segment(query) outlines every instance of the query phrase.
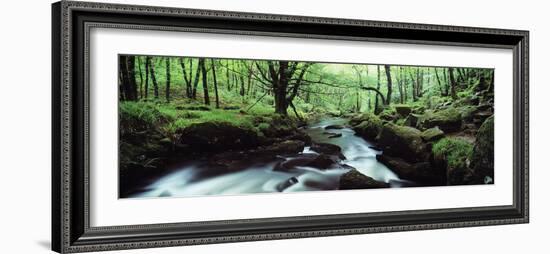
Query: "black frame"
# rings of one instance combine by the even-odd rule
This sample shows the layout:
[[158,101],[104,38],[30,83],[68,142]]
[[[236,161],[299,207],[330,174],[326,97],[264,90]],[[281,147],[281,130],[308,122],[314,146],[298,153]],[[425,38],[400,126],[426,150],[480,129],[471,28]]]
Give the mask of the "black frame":
[[[528,31],[357,20],[247,13],[81,2],[62,1],[52,4],[52,250],[63,253],[230,242],[386,232],[521,223],[529,223],[528,150],[529,146],[528,133]],[[89,227],[88,156],[88,32],[91,27],[205,32],[370,41],[392,42],[433,45],[453,45],[492,48],[513,49],[514,87],[513,137],[514,147],[514,181],[513,206],[468,207],[462,208],[292,217],[201,222],[103,227]]]

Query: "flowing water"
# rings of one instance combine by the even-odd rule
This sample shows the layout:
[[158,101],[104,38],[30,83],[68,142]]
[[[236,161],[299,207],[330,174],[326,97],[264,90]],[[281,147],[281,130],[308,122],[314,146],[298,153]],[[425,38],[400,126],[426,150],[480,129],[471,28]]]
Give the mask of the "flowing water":
[[[272,192],[285,192],[331,190],[338,189],[340,176],[349,171],[349,169],[338,167],[321,170],[309,167],[296,167],[290,170],[282,171],[274,170],[275,166],[282,161],[313,153],[309,147],[305,147],[303,152],[294,156],[282,157],[277,161],[252,165],[246,169],[235,172],[214,176],[204,176],[203,172],[208,169],[201,167],[200,163],[183,166],[172,173],[160,178],[147,187],[144,192],[133,195],[132,197],[164,197],[171,196],[175,197],[208,195],[261,193]],[[392,187],[399,187],[402,182],[391,170],[376,160],[376,154],[381,152],[371,148],[372,144],[357,136],[353,130],[348,128],[324,130],[327,125],[345,125],[346,119],[334,118],[323,120],[304,129],[314,142],[335,144],[342,148],[342,152],[346,158],[342,163],[352,166],[362,173],[379,181],[390,183]],[[343,135],[340,137],[330,138],[328,132]]]

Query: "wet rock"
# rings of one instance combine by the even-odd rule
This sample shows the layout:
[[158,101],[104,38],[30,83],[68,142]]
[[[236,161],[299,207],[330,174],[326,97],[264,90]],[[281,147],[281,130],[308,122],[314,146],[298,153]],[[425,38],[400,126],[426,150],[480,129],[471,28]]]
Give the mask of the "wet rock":
[[158,197],[169,197],[173,195],[168,191],[164,191],[158,195],[160,196]]
[[255,153],[258,154],[264,154],[285,155],[290,155],[297,154],[303,151],[305,144],[305,142],[298,140],[285,140],[285,141],[278,143],[265,147],[258,148]]
[[388,155],[400,157],[410,162],[416,162],[425,161],[429,158],[429,153],[427,150],[427,146],[422,139],[422,132],[419,130],[411,127],[403,126],[398,126],[394,124],[386,124],[382,129],[378,143],[379,145]]
[[277,185],[276,189],[280,192],[281,192],[291,186],[299,182],[299,181],[296,177],[292,177],[283,182],[278,185]]
[[232,150],[241,150],[256,147],[260,144],[260,140],[256,132],[250,129],[235,126],[229,123],[219,122],[205,122],[191,125],[184,129],[179,131],[180,137],[178,145],[185,147],[194,151],[208,152],[212,152]]
[[343,160],[347,158],[343,155],[340,147],[336,145],[327,143],[313,143],[310,148],[311,150],[316,152],[320,154],[332,155],[337,157]]
[[334,133],[330,135],[329,134],[328,138],[335,138],[342,137],[342,133]]
[[345,127],[342,125],[329,125],[324,128],[328,130],[331,129],[342,129]]
[[363,189],[384,188],[388,188],[389,184],[382,182],[377,181],[372,178],[361,173],[357,169],[353,169],[348,172],[340,176],[339,187],[340,190]]
[[374,146],[369,146],[370,149],[380,152],[382,151],[382,149],[378,147]]
[[332,156],[324,154],[320,154],[304,166],[313,167],[319,169],[327,169],[336,164],[337,164],[337,160]]
[[281,162],[277,164],[274,168],[275,171],[288,171],[297,167],[305,166],[319,156],[318,154],[300,154],[300,155]]
[[472,181],[476,183],[483,183],[486,176],[491,177],[491,182],[494,181],[494,118],[495,117],[491,116],[483,123],[478,131],[472,154],[470,161],[471,161],[470,166],[473,171],[473,177]]
[[427,161],[418,162],[410,163],[402,159],[397,157],[393,157],[383,154],[376,156],[377,160],[385,165],[391,169],[402,179],[410,180],[418,183],[422,185],[446,185],[446,175],[444,170],[440,168],[434,167]]
[[427,142],[434,141],[444,137],[444,132],[436,126],[436,127],[431,128],[424,131],[421,135],[423,140]]

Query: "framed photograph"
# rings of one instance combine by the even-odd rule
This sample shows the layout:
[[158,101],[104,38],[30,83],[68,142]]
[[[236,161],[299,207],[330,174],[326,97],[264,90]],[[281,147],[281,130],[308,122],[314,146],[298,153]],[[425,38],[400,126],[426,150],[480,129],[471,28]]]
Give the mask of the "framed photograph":
[[64,253],[231,242],[523,223],[528,223],[529,188],[528,183],[528,31],[265,14],[63,1],[53,4],[52,137],[52,250]]

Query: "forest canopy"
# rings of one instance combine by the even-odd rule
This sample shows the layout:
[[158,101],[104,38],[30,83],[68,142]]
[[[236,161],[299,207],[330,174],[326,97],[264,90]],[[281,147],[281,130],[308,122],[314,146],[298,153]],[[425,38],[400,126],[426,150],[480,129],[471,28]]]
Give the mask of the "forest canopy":
[[492,86],[493,69],[441,67],[402,66],[367,64],[346,64],[269,60],[248,60],[181,57],[119,55],[120,101],[148,101],[160,103],[168,103],[175,100],[190,103],[198,103],[215,108],[238,107],[246,111],[252,110],[256,107],[267,112],[270,107],[275,114],[286,115],[292,114],[298,117],[314,110],[343,113],[358,112],[370,112],[379,113],[390,105],[415,103],[419,101],[433,103],[448,97],[455,99],[473,94],[476,91],[489,90],[493,87],[479,87],[486,84]]

